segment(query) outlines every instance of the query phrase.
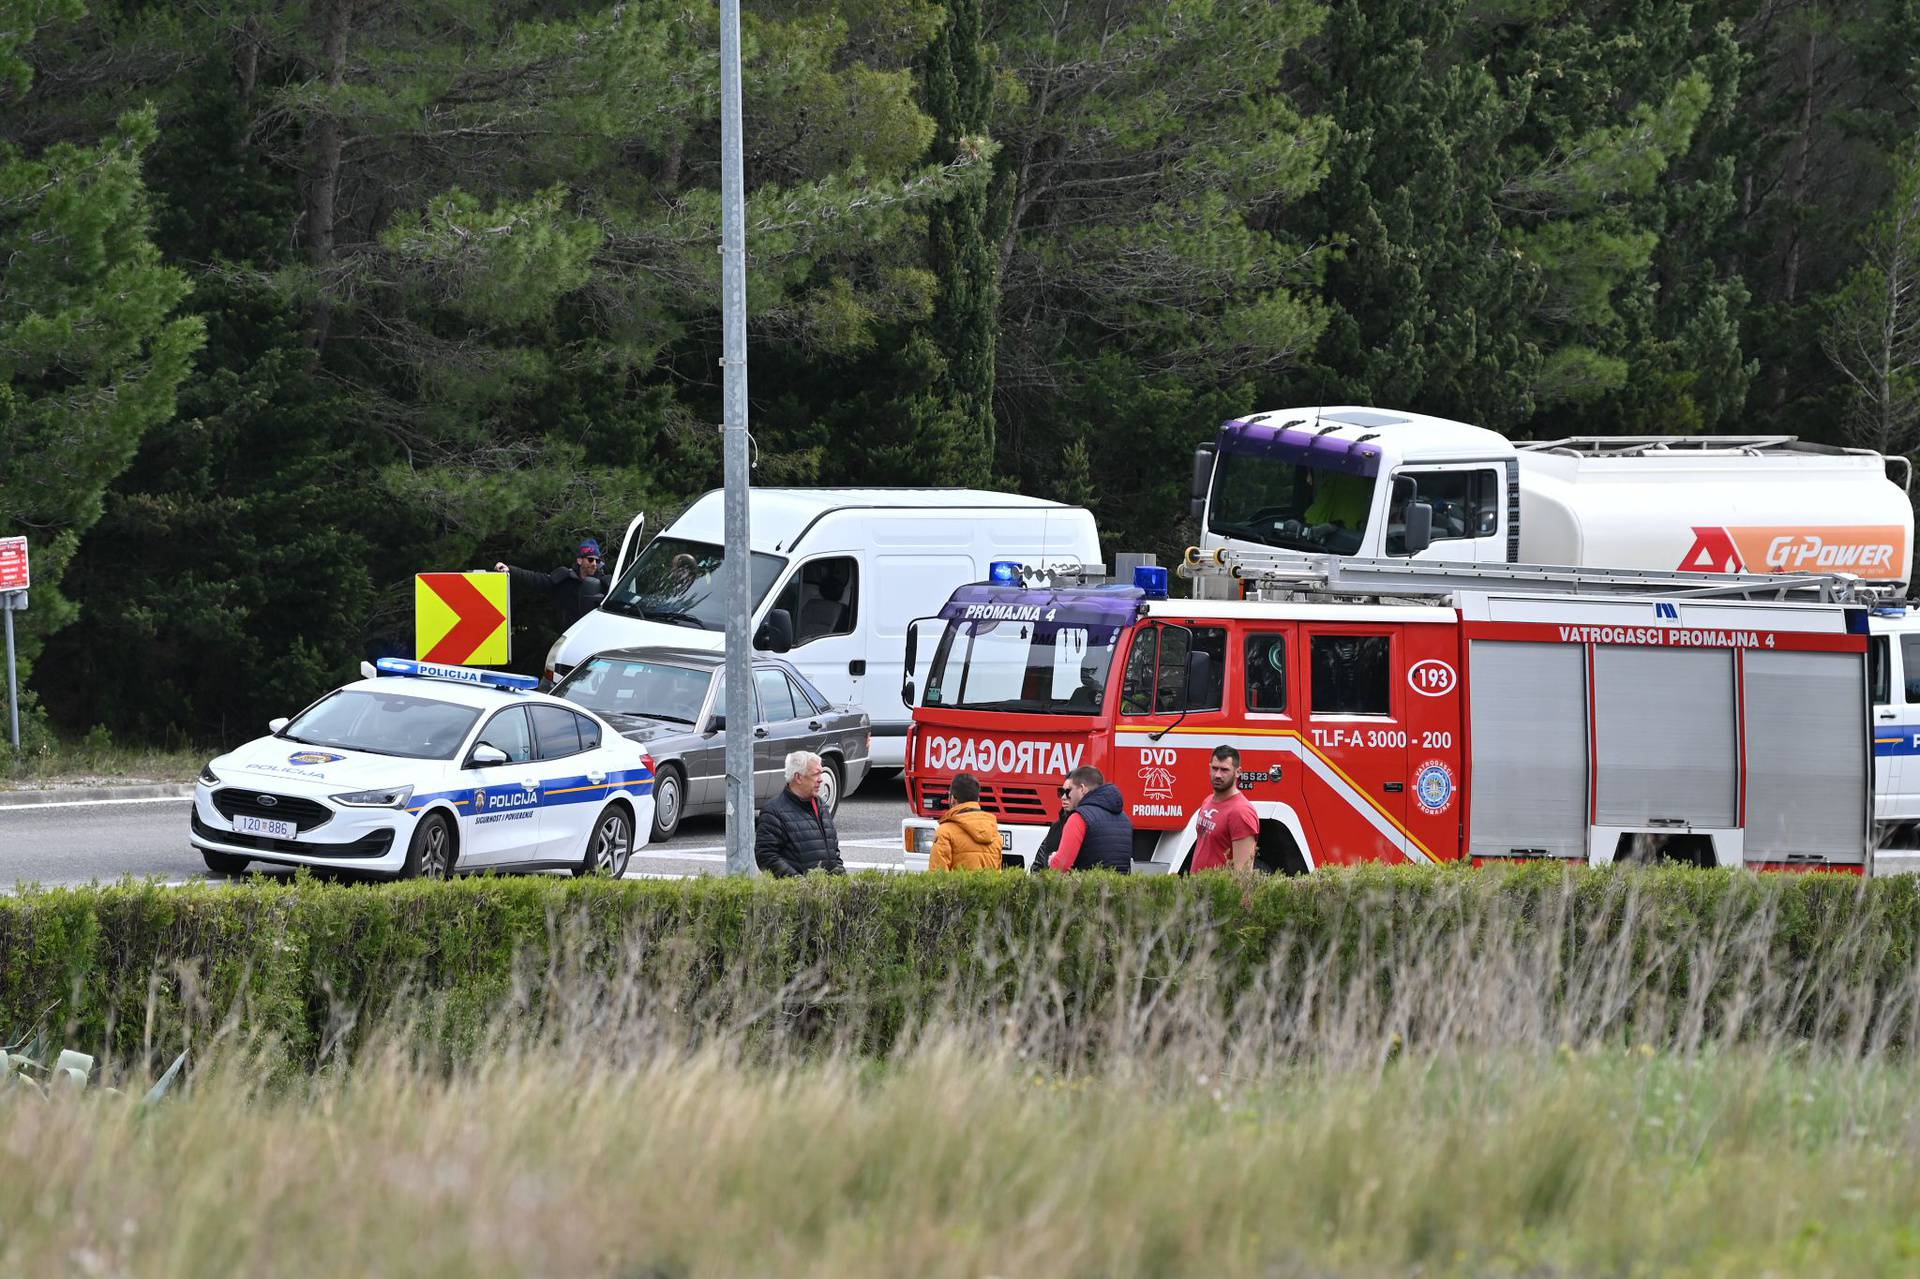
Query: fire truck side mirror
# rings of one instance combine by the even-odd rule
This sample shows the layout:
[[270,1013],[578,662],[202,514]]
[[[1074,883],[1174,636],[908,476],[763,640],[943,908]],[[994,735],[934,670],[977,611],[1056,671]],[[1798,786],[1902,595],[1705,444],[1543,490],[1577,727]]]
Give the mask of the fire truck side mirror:
[[1407,555],[1414,555],[1428,548],[1431,543],[1433,509],[1430,503],[1416,500],[1410,503],[1406,510],[1404,537]]
[[1194,453],[1190,489],[1190,506],[1192,518],[1197,521],[1204,520],[1206,501],[1211,484],[1216,454],[1216,445],[1209,443],[1197,447]]

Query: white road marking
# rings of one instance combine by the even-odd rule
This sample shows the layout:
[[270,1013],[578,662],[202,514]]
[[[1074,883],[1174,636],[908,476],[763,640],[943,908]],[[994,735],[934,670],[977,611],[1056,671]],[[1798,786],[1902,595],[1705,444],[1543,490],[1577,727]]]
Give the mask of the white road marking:
[[189,804],[193,802],[193,796],[162,796],[127,798],[43,802],[19,804],[0,804],[0,811],[15,811],[26,812],[74,807],[157,803],[178,803]]

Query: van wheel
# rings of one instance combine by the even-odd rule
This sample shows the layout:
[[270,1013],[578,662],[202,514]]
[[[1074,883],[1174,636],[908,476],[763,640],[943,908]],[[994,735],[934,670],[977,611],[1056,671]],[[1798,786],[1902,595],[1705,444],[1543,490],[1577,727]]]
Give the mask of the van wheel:
[[400,874],[403,879],[419,878],[434,880],[445,880],[450,874],[454,858],[452,834],[446,818],[442,813],[430,813],[418,823],[411,840]]
[[661,764],[656,771],[654,785],[655,804],[651,826],[650,842],[659,843],[671,838],[676,831],[683,815],[686,794],[684,778],[678,766],[673,764]]
[[210,871],[221,875],[236,876],[244,874],[251,861],[245,857],[206,850],[202,850],[204,861]]
[[823,773],[815,799],[829,816],[836,812],[842,787],[842,766],[838,760],[832,757],[823,757]]
[[633,848],[633,819],[623,805],[615,803],[604,809],[588,839],[583,861],[573,870],[576,877],[600,875],[617,879],[625,874]]

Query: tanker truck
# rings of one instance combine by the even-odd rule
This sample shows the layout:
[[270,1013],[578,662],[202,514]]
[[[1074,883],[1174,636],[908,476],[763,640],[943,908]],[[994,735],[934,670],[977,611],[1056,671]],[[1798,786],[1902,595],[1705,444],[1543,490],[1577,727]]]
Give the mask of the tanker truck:
[[[1783,436],[1589,437],[1516,442],[1483,427],[1415,413],[1357,405],[1279,409],[1229,421],[1194,456],[1192,513],[1201,526],[1200,556],[1218,558],[1222,551],[1380,558],[1724,573],[1851,573],[1894,596],[1907,590],[1914,522],[1908,459]],[[1230,576],[1197,579],[1196,594],[1217,598],[1233,592]]]

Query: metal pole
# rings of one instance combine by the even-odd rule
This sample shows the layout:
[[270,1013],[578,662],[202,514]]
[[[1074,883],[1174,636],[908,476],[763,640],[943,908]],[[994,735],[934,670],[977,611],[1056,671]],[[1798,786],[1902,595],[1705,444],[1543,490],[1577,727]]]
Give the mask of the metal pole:
[[727,871],[736,875],[754,874],[754,723],[750,656],[751,578],[749,530],[749,443],[747,425],[746,301],[739,0],[720,0],[723,363],[724,369],[724,569],[726,606],[726,790]]
[[20,742],[18,698],[15,663],[14,623],[11,593],[0,598],[0,612],[4,612],[8,694],[10,711],[10,738],[13,749],[17,752]]

